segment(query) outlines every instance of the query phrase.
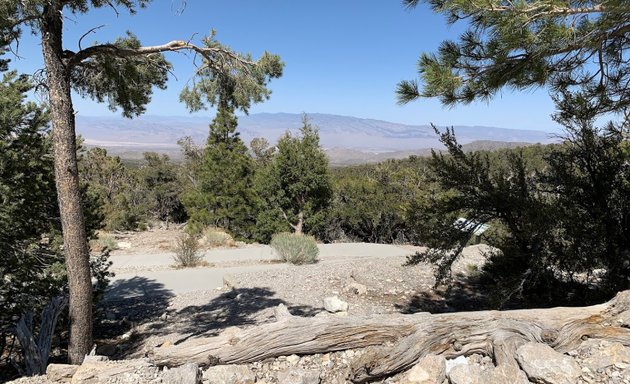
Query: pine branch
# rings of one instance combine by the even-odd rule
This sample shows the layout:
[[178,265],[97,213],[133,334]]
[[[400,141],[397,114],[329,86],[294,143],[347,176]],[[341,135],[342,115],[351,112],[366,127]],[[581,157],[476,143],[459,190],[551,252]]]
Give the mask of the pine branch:
[[534,18],[545,16],[563,16],[583,14],[600,13],[608,11],[609,9],[601,4],[590,7],[578,7],[574,8],[568,7],[562,7],[542,5],[526,7],[523,9],[519,9],[513,6],[497,6],[491,5],[488,9],[493,12],[507,12],[519,14],[528,14],[533,12],[537,12],[534,16]]
[[107,44],[95,45],[79,51],[73,54],[68,63],[68,67],[73,67],[92,57],[106,55],[122,58],[141,56],[145,56],[158,53],[185,51],[192,51],[203,57],[210,62],[217,61],[212,55],[226,56],[234,60],[243,65],[255,65],[256,63],[245,59],[226,49],[214,47],[200,47],[189,42],[181,40],[174,40],[163,45],[147,46],[136,48],[122,48],[113,44]]
[[39,16],[34,15],[30,15],[16,20],[9,20],[9,24],[5,27],[7,30],[12,31],[12,30],[20,25],[30,21],[34,21],[39,19]]

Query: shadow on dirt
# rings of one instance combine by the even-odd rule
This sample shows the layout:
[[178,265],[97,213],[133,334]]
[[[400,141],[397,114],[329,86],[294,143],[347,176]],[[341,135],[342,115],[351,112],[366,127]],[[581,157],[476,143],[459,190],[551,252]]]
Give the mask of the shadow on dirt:
[[553,277],[547,277],[543,284],[532,289],[512,290],[504,291],[489,278],[487,274],[476,274],[470,275],[458,274],[449,286],[445,286],[426,291],[416,293],[406,303],[395,306],[402,313],[412,313],[421,312],[440,313],[466,311],[495,310],[507,310],[537,308],[546,308],[559,306],[570,307],[578,307],[598,304],[610,300],[612,296],[595,284],[567,281]]
[[[293,306],[275,296],[275,292],[267,288],[238,288],[223,293],[203,305],[188,306],[178,311],[169,310],[169,304],[174,295],[161,284],[142,277],[134,277],[129,279],[116,281],[110,287],[103,302],[99,304],[100,321],[96,322],[95,329],[96,340],[99,345],[110,345],[111,356],[122,357],[134,354],[140,351],[146,338],[153,336],[182,335],[174,344],[196,337],[216,336],[227,327],[251,325],[274,320],[274,308],[281,304],[286,305],[290,313],[296,316],[311,317],[324,309],[307,306]],[[133,329],[129,336],[124,335]]]
[[207,305],[197,306],[189,306],[173,314],[171,321],[174,326],[166,328],[161,327],[152,331],[170,333],[175,332],[184,336],[175,342],[176,344],[198,336],[213,336],[218,334],[227,327],[249,325],[267,321],[273,317],[273,309],[281,304],[286,305],[292,314],[298,316],[314,316],[320,309],[304,306],[292,306],[288,303],[275,297],[275,292],[267,288],[238,288],[224,293],[213,299]]
[[471,277],[463,275],[458,275],[449,287],[439,287],[432,290],[417,293],[410,298],[407,303],[395,306],[399,311],[406,314],[421,312],[442,313],[464,311],[475,311],[492,309],[491,295],[479,282],[478,277]]
[[95,335],[99,338],[112,338],[119,337],[134,327],[157,319],[167,311],[171,298],[175,296],[161,284],[153,280],[137,276],[129,279],[119,280],[112,283],[108,289],[102,302],[96,307],[98,320],[95,324]]

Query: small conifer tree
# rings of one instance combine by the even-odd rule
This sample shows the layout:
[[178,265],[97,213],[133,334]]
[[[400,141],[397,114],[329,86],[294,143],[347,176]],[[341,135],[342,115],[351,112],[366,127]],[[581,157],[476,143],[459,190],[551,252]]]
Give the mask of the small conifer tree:
[[210,126],[209,136],[207,142],[196,177],[197,185],[185,196],[184,201],[192,226],[199,230],[209,225],[220,227],[230,232],[234,237],[244,239],[251,238],[255,221],[255,193],[253,187],[253,172],[254,164],[247,148],[236,131],[237,125],[237,119],[230,107],[224,106],[218,110],[217,115]]

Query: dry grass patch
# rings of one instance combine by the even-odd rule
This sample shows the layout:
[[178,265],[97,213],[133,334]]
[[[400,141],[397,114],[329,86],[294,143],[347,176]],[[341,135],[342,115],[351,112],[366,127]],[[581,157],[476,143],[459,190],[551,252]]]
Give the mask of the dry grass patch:
[[222,229],[217,227],[208,227],[202,232],[200,240],[201,245],[206,248],[229,247],[234,247],[237,245],[231,235],[226,232]]

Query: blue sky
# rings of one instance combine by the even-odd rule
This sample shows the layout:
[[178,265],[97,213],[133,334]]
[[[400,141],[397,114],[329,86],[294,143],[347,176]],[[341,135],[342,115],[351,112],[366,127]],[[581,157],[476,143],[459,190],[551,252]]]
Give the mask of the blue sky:
[[[217,39],[238,51],[251,53],[255,58],[266,50],[280,55],[285,64],[284,77],[271,82],[272,96],[267,102],[254,106],[250,112],[327,113],[385,120],[407,124],[480,125],[525,129],[555,130],[557,126],[550,117],[554,107],[546,91],[514,92],[507,90],[488,103],[483,102],[451,108],[442,107],[437,100],[425,99],[403,106],[397,105],[394,90],[399,80],[415,78],[416,62],[421,52],[435,51],[443,39],[455,39],[465,26],[461,25],[448,26],[444,18],[423,6],[410,10],[404,8],[399,0],[322,0],[309,2],[298,0],[188,0],[181,14],[182,0],[156,0],[148,7],[132,17],[122,11],[118,17],[109,7],[83,15],[67,15],[65,37],[66,47],[76,50],[79,37],[92,28],[105,25],[83,40],[83,45],[110,40],[130,29],[147,45],[160,44],[175,39],[187,39],[204,35],[213,27],[217,32]],[[146,112],[151,115],[187,115],[186,109],[178,100],[179,92],[192,75],[191,58],[181,54],[170,54],[166,57],[175,65],[174,74],[166,91],[157,90]],[[26,34],[19,48],[20,59],[13,59],[13,67],[30,74],[41,67],[40,48],[36,38]],[[106,106],[74,96],[75,109],[79,114],[93,116],[112,115]],[[202,111],[196,115],[213,117],[214,111]]]

